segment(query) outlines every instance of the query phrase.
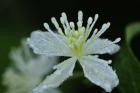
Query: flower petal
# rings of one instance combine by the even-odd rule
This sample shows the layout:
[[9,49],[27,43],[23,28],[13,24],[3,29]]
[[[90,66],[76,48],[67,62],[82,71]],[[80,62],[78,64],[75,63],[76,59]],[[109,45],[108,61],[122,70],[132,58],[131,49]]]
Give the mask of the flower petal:
[[88,54],[103,54],[108,53],[109,54],[113,54],[119,50],[120,49],[119,45],[115,44],[118,43],[120,40],[120,38],[118,38],[114,41],[113,42],[107,39],[102,39],[98,38],[94,40],[91,40],[87,41],[86,45],[85,46],[85,50],[86,48],[85,52],[86,56]]
[[57,69],[54,73],[49,76],[36,88],[35,88],[33,93],[40,93],[44,91],[45,90],[52,88],[56,88],[57,87],[70,76],[72,76],[74,67],[75,67],[76,59],[77,58],[71,58],[67,60],[66,60],[63,62],[55,66],[54,65],[54,69]]
[[[31,37],[27,39],[28,43],[30,46],[31,47],[32,47],[35,53],[40,54],[44,54],[48,56],[70,56],[68,52],[68,48],[66,44],[64,43],[65,37],[58,34],[56,34],[54,33],[56,37],[53,36],[50,32],[34,31],[33,33],[32,31]],[[59,38],[59,40],[56,39]],[[60,41],[61,39],[61,43]]]
[[42,56],[43,55],[39,56],[38,57],[31,60],[27,63],[26,64],[26,70],[25,68],[26,74],[31,75],[35,77],[39,77],[42,78],[42,76],[43,76],[50,73],[53,69],[53,66],[56,65],[58,58],[56,57],[52,57]]
[[6,93],[32,93],[32,89],[38,84],[39,84],[39,83],[41,80],[41,78],[37,77],[30,76],[23,73],[17,72],[14,68],[10,67],[11,68],[7,68],[6,71],[3,76],[3,83],[7,88]]
[[100,59],[96,56],[85,56],[79,60],[84,72],[85,77],[87,78],[93,83],[105,89],[106,92],[111,92],[113,88],[117,86],[119,82],[118,78],[116,74],[112,69],[107,63],[107,61]]
[[15,66],[17,67],[15,68],[22,72],[24,72],[26,68],[25,59],[23,56],[23,49],[21,48],[14,49],[16,48],[12,49],[10,52],[10,55],[9,55],[12,60],[13,61]]

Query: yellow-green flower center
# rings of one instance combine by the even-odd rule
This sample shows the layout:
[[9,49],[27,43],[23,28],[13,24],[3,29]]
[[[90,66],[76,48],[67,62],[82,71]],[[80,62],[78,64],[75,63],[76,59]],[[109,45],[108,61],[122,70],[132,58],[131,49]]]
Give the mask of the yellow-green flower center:
[[83,45],[85,42],[86,41],[85,36],[85,30],[77,29],[79,30],[73,30],[69,31],[69,33],[67,35],[67,42],[69,43],[72,55],[77,56],[75,57],[79,57],[83,55]]

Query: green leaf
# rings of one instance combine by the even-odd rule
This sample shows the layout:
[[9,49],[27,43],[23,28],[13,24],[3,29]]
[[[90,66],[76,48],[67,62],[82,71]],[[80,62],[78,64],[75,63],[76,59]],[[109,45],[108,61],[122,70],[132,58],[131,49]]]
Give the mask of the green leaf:
[[132,40],[135,36],[136,34],[140,34],[140,23],[138,22],[139,23],[134,23],[129,25],[126,29],[125,34],[125,40],[123,41],[122,42],[121,50],[120,51],[116,57],[115,60],[116,61],[114,65],[118,75],[119,79],[120,79],[119,88],[122,93],[140,93],[140,63],[136,57],[135,56],[130,46]]

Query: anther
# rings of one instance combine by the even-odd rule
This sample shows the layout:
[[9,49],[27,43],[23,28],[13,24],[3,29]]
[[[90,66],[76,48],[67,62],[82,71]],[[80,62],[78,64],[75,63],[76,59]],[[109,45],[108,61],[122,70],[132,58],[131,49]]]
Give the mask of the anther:
[[71,30],[75,30],[75,27],[74,22],[70,22],[70,27],[73,29]]
[[82,21],[81,22],[83,21],[83,13],[84,12],[80,11],[78,13],[78,21]]

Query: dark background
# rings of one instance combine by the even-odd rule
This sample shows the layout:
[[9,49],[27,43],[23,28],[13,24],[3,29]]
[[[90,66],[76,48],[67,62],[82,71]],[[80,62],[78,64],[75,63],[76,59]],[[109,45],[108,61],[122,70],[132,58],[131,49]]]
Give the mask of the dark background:
[[[88,17],[89,16],[93,16],[94,18],[94,14],[98,13],[100,16],[97,24],[96,27],[100,28],[103,23],[110,21],[112,24],[110,28],[106,34],[105,32],[105,36],[113,40],[117,37],[122,37],[124,40],[124,32],[125,28],[129,23],[137,21],[140,21],[140,4],[139,2],[134,0],[128,1],[123,1],[114,0],[110,1],[106,0],[77,0],[0,0],[0,76],[2,76],[2,72],[3,72],[6,66],[10,64],[10,60],[8,58],[8,53],[11,47],[15,46],[19,46],[21,38],[29,36],[30,34],[33,30],[37,30],[39,29],[44,30],[43,25],[41,25],[45,22],[51,23],[49,19],[53,16],[55,16],[58,20],[62,12],[66,12],[68,16],[69,20],[75,21],[76,23],[77,19],[77,14],[78,10],[82,10],[84,13],[84,18],[85,24]],[[136,54],[139,55],[138,53],[140,49],[138,50],[140,46],[137,41],[133,44],[133,48]],[[2,92],[3,88],[4,87],[0,87],[0,93]],[[139,38],[136,38],[136,40],[140,40]],[[53,28],[52,24],[51,27]]]

